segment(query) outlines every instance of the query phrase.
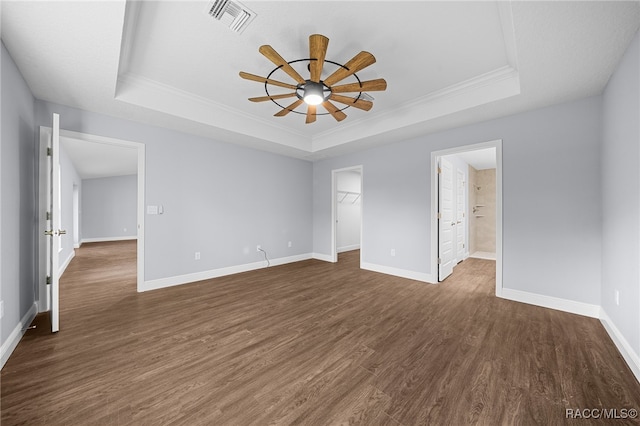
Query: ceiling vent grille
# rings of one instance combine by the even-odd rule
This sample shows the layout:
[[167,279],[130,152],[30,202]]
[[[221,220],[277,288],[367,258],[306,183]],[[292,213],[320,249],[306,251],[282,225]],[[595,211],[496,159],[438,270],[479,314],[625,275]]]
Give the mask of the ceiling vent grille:
[[207,11],[210,16],[220,21],[229,27],[233,31],[241,34],[251,21],[255,18],[256,14],[238,1],[224,0],[215,0],[210,2]]

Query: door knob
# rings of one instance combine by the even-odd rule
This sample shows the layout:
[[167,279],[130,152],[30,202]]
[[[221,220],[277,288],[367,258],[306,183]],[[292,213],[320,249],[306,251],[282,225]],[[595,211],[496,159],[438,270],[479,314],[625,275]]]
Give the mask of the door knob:
[[44,231],[44,235],[48,236],[52,236],[53,235],[53,231],[51,230],[47,231]]
[[67,233],[67,231],[65,230],[58,230],[58,235],[63,235]]
[[455,226],[457,224],[455,222],[451,222],[451,226]]

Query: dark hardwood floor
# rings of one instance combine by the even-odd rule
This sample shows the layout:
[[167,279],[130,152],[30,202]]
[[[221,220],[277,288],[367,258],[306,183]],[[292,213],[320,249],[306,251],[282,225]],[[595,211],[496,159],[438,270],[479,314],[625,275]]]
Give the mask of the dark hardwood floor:
[[1,393],[2,425],[160,425],[375,424],[398,425],[503,425],[632,424],[633,420],[566,420],[565,409],[640,409],[640,387],[598,320],[495,298],[495,262],[470,258],[459,265],[447,281],[435,286],[358,269],[358,252],[344,253],[337,264],[312,260],[139,294],[135,282],[135,243],[129,242],[83,244],[61,281],[61,332],[49,335],[46,315],[36,317],[37,329],[28,331],[2,371]]

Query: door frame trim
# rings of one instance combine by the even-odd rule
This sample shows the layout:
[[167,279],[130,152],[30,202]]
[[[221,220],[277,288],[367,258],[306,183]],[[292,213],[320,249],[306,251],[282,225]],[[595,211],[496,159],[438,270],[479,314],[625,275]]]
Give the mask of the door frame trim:
[[357,171],[360,173],[360,226],[360,265],[362,265],[364,248],[362,243],[363,239],[363,225],[364,203],[364,196],[363,192],[364,182],[364,170],[363,165],[357,165],[348,167],[332,170],[331,175],[331,182],[332,188],[331,192],[332,196],[331,203],[331,248],[330,261],[334,263],[338,262],[337,243],[337,228],[336,224],[337,218],[337,174],[342,172]]
[[[144,212],[145,188],[145,172],[146,160],[144,143],[66,130],[60,128],[60,137],[72,138],[92,143],[108,144],[137,150],[137,221],[138,225],[137,234],[137,291],[142,292],[144,287],[145,231],[145,216]],[[48,310],[49,306],[46,288],[46,251],[44,256],[42,251],[47,249],[40,237],[39,249],[38,270],[38,312],[44,312]],[[41,170],[43,162],[43,154],[46,158],[46,147],[48,143],[48,138],[52,131],[52,127],[40,126],[39,131],[40,148],[39,165],[39,170]],[[42,211],[46,212],[46,185],[45,176],[40,172],[39,181],[39,206],[40,218],[44,216]],[[42,220],[38,220],[39,235],[43,235],[44,229]]]
[[448,155],[459,154],[463,152],[492,148],[496,148],[496,286],[495,293],[497,297],[502,297],[503,281],[503,199],[502,176],[503,167],[502,160],[502,138],[497,140],[462,146],[431,152],[431,254],[431,268],[432,274],[437,284],[438,270],[437,260],[438,256],[438,231],[437,214],[439,189],[437,169],[440,157]]

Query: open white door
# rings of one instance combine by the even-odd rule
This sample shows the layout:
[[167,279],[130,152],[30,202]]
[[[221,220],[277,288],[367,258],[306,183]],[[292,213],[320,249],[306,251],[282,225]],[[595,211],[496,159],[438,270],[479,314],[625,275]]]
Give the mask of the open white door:
[[439,179],[438,204],[438,281],[442,281],[452,273],[454,264],[454,226],[456,225],[454,217],[453,204],[454,187],[453,182],[453,168],[451,163],[442,157],[440,160],[438,177]]
[[66,231],[61,229],[60,206],[60,169],[59,156],[60,152],[59,133],[59,115],[54,113],[53,118],[52,135],[49,148],[47,151],[47,173],[46,181],[47,207],[45,234],[48,238],[47,246],[47,291],[50,297],[50,309],[51,329],[53,333],[59,331],[59,255],[61,235],[66,234]]

